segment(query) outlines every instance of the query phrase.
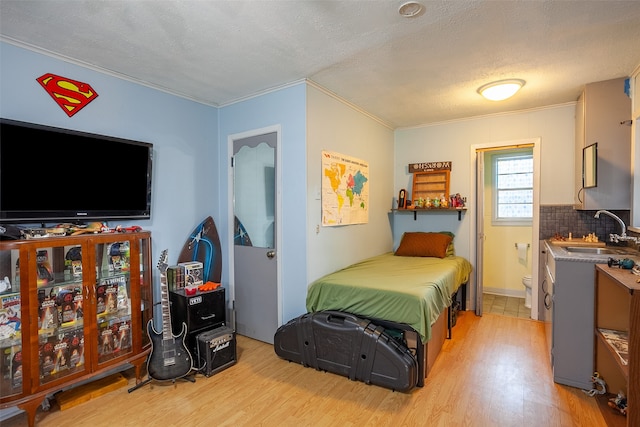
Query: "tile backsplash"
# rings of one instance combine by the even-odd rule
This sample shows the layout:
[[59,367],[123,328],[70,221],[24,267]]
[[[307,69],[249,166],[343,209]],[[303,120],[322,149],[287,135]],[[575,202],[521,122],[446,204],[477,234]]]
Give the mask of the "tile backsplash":
[[[604,214],[600,215],[600,218],[594,218],[596,210],[575,210],[572,205],[541,205],[540,210],[540,239],[542,240],[551,238],[557,233],[567,238],[569,232],[573,233],[573,238],[579,238],[590,233],[595,233],[600,241],[608,242],[610,233],[621,234],[621,228],[619,223],[613,218]],[[627,226],[630,221],[630,210],[609,211],[619,217]]]

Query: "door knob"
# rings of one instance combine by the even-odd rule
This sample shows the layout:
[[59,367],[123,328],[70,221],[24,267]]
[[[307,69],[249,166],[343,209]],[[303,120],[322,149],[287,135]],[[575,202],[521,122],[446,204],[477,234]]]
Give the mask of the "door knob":
[[267,257],[271,259],[275,257],[275,251],[271,250],[272,251],[268,251],[266,255],[267,255]]

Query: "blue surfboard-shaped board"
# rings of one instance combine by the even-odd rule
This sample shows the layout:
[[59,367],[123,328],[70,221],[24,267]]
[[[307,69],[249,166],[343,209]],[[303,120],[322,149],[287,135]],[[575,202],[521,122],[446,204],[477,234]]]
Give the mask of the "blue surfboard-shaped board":
[[213,282],[220,283],[222,266],[220,239],[213,218],[209,216],[199,224],[195,228],[190,234],[182,248],[178,258],[178,262],[187,262],[198,261],[203,264],[203,280],[205,283],[209,281]]
[[234,225],[234,244],[241,246],[253,246],[249,235],[241,221],[235,216]]

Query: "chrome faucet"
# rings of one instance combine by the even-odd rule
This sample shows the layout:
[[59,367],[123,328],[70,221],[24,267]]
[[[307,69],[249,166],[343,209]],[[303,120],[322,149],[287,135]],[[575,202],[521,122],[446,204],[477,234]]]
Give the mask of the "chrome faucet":
[[636,237],[628,236],[626,234],[626,227],[623,221],[616,215],[606,210],[598,210],[594,216],[596,218],[600,218],[601,213],[608,215],[617,220],[621,227],[622,232],[621,235],[615,234],[610,234],[610,241],[617,243],[620,241],[632,241],[638,244],[638,240]]

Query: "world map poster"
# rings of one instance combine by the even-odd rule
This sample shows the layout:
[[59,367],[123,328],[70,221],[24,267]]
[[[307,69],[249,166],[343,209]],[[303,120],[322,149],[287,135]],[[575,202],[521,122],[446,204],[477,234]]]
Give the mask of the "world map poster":
[[368,223],[369,197],[369,166],[366,161],[334,152],[322,151],[322,195],[321,199],[322,209],[322,226],[335,226]]

